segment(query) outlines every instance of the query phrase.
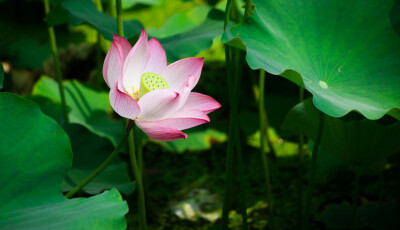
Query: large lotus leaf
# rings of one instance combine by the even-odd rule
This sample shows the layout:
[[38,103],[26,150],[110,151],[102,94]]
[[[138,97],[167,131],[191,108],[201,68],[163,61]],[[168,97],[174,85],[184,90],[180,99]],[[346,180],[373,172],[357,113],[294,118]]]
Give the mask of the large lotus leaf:
[[56,121],[61,124],[63,124],[64,119],[62,109],[61,103],[46,97],[33,95],[27,95],[25,98],[34,102],[39,106],[43,113],[52,118]]
[[394,6],[391,10],[390,15],[390,19],[394,28],[394,29],[399,36],[400,36],[400,13],[399,15],[400,9],[400,0],[396,0],[396,2]]
[[[92,133],[83,126],[75,124],[63,126],[70,138],[72,148],[74,154],[72,167],[69,171],[63,183],[63,192],[71,191],[70,190],[82,181],[100,165],[110,155],[114,148],[111,142],[105,138],[96,135]],[[134,190],[134,182],[131,182],[126,163],[121,160],[118,156],[110,165],[88,184],[83,189],[84,191],[91,194],[96,194],[101,192],[105,189],[110,189],[114,187],[125,194],[129,195]]]
[[[112,109],[109,102],[108,93],[106,92],[94,90],[82,84],[75,80],[63,82],[67,106],[69,107],[69,118],[71,123],[81,124],[97,135],[108,138],[116,146],[118,142],[122,137],[123,133],[123,128],[120,122],[112,120]],[[46,97],[56,102],[60,102],[58,87],[57,83],[53,79],[46,77],[42,77],[35,85],[33,89],[33,95],[38,96]]]
[[199,53],[200,51],[208,49],[211,47],[213,39],[217,36],[222,34],[223,22],[223,12],[216,10],[211,10],[208,15],[206,20],[198,26],[185,32],[165,38],[159,39],[160,42],[163,46],[166,51],[168,57],[168,61],[173,61],[177,60],[182,57],[188,57],[193,56]]
[[[47,23],[52,26],[64,23],[70,22],[72,25],[77,26],[83,23],[88,23],[96,29],[107,39],[112,41],[113,35],[117,33],[117,28],[116,19],[106,14],[99,11],[91,0],[63,0],[60,5],[54,8],[49,14],[46,18]],[[132,20],[130,21],[124,21],[124,30],[125,36],[129,38],[134,35],[140,34],[142,26],[138,21]]]
[[[228,32],[224,34],[223,41],[226,42],[234,38],[240,38],[247,49],[247,61],[251,68],[256,69],[261,68],[273,74],[282,76],[298,84],[302,85],[314,95],[313,102],[319,109],[331,116],[340,117],[352,110],[358,111],[370,119],[377,119],[381,117],[394,107],[400,107],[400,50],[400,38],[396,33],[392,24],[397,22],[390,21],[398,12],[393,13],[394,0],[354,0],[348,1],[328,0],[320,1],[300,0],[296,1],[278,0],[254,0],[255,9],[250,17],[246,22],[234,27]],[[388,16],[392,11],[392,17]]]
[[[163,38],[185,32],[203,23],[210,11],[211,7],[206,4],[194,4],[193,6],[185,10],[179,11],[173,14],[166,18],[164,23],[162,27],[153,28],[149,27],[147,31],[150,35],[159,38]],[[165,12],[166,9],[164,7],[159,9],[160,13]],[[182,5],[178,2],[177,2],[172,4]],[[221,27],[220,30],[221,33]]]
[[[69,191],[88,176],[92,172],[110,155],[114,148],[111,142],[107,139],[96,135],[80,125],[76,124],[63,124],[63,127],[69,136],[74,154],[72,167],[69,171],[67,176],[64,181],[63,186],[63,192]],[[118,158],[93,180],[83,188],[84,191],[91,194],[95,194],[99,193],[105,189],[109,189],[114,187],[125,194],[129,194],[133,191],[134,185],[129,178],[126,165],[120,158]],[[52,101],[48,98],[39,96],[28,96],[27,98],[37,103],[40,107],[42,112],[59,122],[63,119],[62,111],[60,103]]]
[[[322,136],[321,148],[346,164],[352,170],[360,174],[377,173],[384,169],[387,157],[399,151],[400,151],[400,142],[397,140],[400,135],[400,123],[398,122],[392,125],[382,125],[367,119],[351,121],[346,121],[325,115],[324,118],[325,123]],[[319,110],[313,104],[310,98],[302,103],[298,104],[289,112],[283,125],[283,128],[292,134],[303,134],[314,140],[318,127]]]
[[0,127],[0,163],[1,173],[0,182],[3,186],[0,192],[0,229],[126,229],[126,223],[124,216],[129,208],[115,189],[90,198],[73,199],[69,200],[63,196],[61,185],[63,179],[72,163],[72,152],[68,137],[59,125],[53,120],[41,112],[39,107],[32,102],[15,95],[7,93],[0,93],[0,119],[3,123]]

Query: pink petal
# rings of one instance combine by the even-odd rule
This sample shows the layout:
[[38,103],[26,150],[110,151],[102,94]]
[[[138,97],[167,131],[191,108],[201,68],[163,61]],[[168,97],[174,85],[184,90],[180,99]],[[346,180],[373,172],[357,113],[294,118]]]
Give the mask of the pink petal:
[[156,122],[158,123],[175,129],[182,130],[186,129],[206,123],[210,121],[209,117],[203,112],[198,110],[192,110],[190,111],[185,111],[178,114],[172,116],[166,119],[160,120]]
[[103,75],[106,82],[109,87],[112,88],[117,84],[118,78],[119,80],[122,76],[123,61],[117,46],[115,43],[112,43],[105,60],[105,62],[103,66]]
[[171,114],[175,113],[178,107],[180,98],[178,93],[174,92],[173,90],[167,89],[161,89],[159,90],[154,90],[149,92],[142,97],[140,99],[138,103],[140,107],[141,111],[139,118],[148,121],[153,121],[163,119],[170,116]]
[[155,140],[162,141],[170,141],[178,139],[186,139],[188,135],[184,133],[179,130],[160,124],[158,122],[146,121],[145,121],[138,119],[135,121],[139,128],[144,132],[151,138]]
[[110,103],[115,112],[119,114],[120,116],[134,120],[139,114],[141,109],[140,108],[136,100],[131,97],[128,95],[120,91],[117,87],[113,87],[110,91],[109,98],[110,99]]
[[126,58],[130,51],[131,51],[132,47],[128,40],[123,37],[117,36],[119,35],[114,34],[113,41],[117,46],[119,51],[120,51],[123,61],[125,61]]
[[167,62],[166,53],[164,49],[161,45],[156,38],[153,38],[148,42],[150,55],[149,60],[145,68],[144,72],[150,72],[154,73],[159,74],[167,67]]
[[196,79],[194,84],[196,85],[200,77],[204,61],[204,58],[186,58],[173,63],[167,66],[167,68],[162,71],[161,75],[168,83],[170,88],[176,91],[178,91],[187,80],[189,75],[193,75]]
[[195,76],[190,75],[187,80],[187,81],[182,87],[179,91],[180,96],[180,100],[179,103],[178,108],[180,108],[185,104],[187,99],[190,94],[192,89],[194,88],[196,84],[196,80],[197,80]]
[[186,101],[186,102],[180,110],[186,111],[195,110],[199,110],[207,114],[221,107],[221,103],[220,105],[216,100],[209,96],[195,92],[191,92]]
[[103,69],[102,71],[104,80],[109,87],[110,87],[109,83],[108,82],[107,76],[108,68],[109,61],[111,53],[111,46],[109,50],[110,51],[108,51],[103,64]]
[[124,38],[114,34],[113,42],[106,56],[103,66],[103,76],[105,81],[110,88],[112,88],[118,80],[122,78],[122,70],[124,61],[127,55],[131,48],[131,46],[128,41]]
[[148,37],[146,32],[143,29],[141,35],[136,43],[129,53],[125,60],[123,68],[123,85],[125,89],[129,94],[133,93],[132,87],[135,87],[135,89],[139,89],[140,85],[140,78],[149,59],[150,54],[148,44]]

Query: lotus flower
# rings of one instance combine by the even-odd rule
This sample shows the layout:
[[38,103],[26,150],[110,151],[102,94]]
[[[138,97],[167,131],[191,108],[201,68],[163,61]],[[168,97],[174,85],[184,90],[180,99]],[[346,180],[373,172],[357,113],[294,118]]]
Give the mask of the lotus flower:
[[207,115],[221,106],[216,100],[209,96],[191,91],[200,79],[204,58],[186,58],[168,65],[165,51],[157,39],[153,38],[148,41],[147,33],[143,30],[136,44],[132,47],[125,38],[115,35],[111,46],[107,54],[103,67],[103,73],[104,79],[110,89],[109,97],[112,108],[121,116],[135,121],[136,125],[147,134],[150,138],[161,141],[168,141],[187,138],[187,134],[181,131],[211,121]]

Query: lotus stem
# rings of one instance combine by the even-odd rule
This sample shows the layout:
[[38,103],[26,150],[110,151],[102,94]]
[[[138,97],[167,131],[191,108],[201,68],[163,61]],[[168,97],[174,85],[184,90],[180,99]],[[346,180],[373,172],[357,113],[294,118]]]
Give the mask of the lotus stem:
[[260,149],[265,176],[267,193],[267,198],[269,214],[269,218],[271,223],[271,228],[269,229],[275,229],[275,225],[274,214],[272,193],[271,190],[270,175],[267,156],[266,157],[265,146],[266,134],[268,131],[268,127],[265,122],[265,116],[264,99],[265,77],[265,72],[264,70],[260,70],[259,81],[259,108],[260,130]]
[[234,142],[236,146],[237,160],[238,163],[239,179],[240,200],[239,200],[241,208],[242,220],[243,223],[242,228],[244,230],[248,230],[247,216],[246,193],[245,186],[246,188],[246,181],[244,172],[244,168],[240,137],[239,130],[239,126],[238,109],[240,94],[240,89],[242,78],[243,69],[243,65],[245,61],[245,56],[244,52],[237,49],[236,48],[234,54],[236,70],[235,72],[234,89],[233,105],[232,108],[234,115],[234,127],[235,125],[234,134]]
[[252,0],[246,0],[245,7],[244,20],[247,20],[250,15],[251,15],[253,4],[252,5]]
[[117,15],[116,13],[117,21],[117,31],[119,36],[124,37],[123,23],[122,10],[122,5],[121,0],[116,0],[116,9]]
[[138,128],[134,130],[135,134],[135,144],[137,156],[138,164],[139,171],[141,172],[143,178],[143,158],[142,139]]
[[309,183],[306,196],[304,225],[303,226],[302,230],[307,230],[309,227],[309,222],[311,211],[312,196],[314,191],[315,185],[315,179],[316,169],[317,159],[319,148],[322,138],[323,131],[324,125],[324,113],[320,111],[319,112],[319,121],[317,134],[313,148],[310,170]]
[[[233,134],[234,124],[233,115],[233,111],[231,108],[230,115],[231,113],[231,118],[229,122],[229,127],[228,136],[229,136],[227,149],[227,153],[225,165],[225,176],[226,174],[225,183],[225,194],[223,204],[223,208],[221,220],[221,230],[227,230],[228,228],[229,216],[229,212],[231,207],[231,203],[233,180],[233,174],[234,152],[234,144],[232,140]],[[229,46],[225,44],[225,59],[226,63],[227,79],[229,91],[229,97],[232,103],[232,94],[233,96],[232,87],[232,83],[230,78],[232,75],[231,55]],[[232,4],[232,0],[228,0],[225,11],[224,31],[229,21],[230,13]]]
[[[102,46],[103,38],[100,32],[98,31],[96,31],[97,35],[96,53],[97,69],[97,77],[94,81],[97,87],[100,87],[103,82],[102,71],[102,67],[104,59],[102,53]],[[95,2],[97,9],[101,12],[103,12],[103,8],[101,0],[95,0]]]
[[[226,159],[225,174],[226,175],[225,182],[225,193],[223,205],[222,220],[221,226],[222,226],[221,230],[228,230],[229,214],[232,200],[231,199],[232,195],[233,179],[233,174],[234,152],[234,143],[232,139],[229,139],[228,140],[227,155]],[[231,119],[229,124],[229,129],[228,136],[231,138],[233,137],[234,121],[235,120]],[[232,119],[232,110],[231,112],[231,117]]]
[[109,1],[109,6],[108,10],[109,14],[113,17],[116,17],[116,10],[115,6],[116,7],[114,3],[116,2],[113,0],[109,0],[108,3]]
[[239,89],[242,76],[242,71],[243,57],[239,50],[233,50],[232,57],[236,60],[230,60],[230,63],[235,62],[234,69],[235,67],[235,75],[233,79],[228,73],[228,81],[234,81],[229,84],[230,88],[231,102],[231,106],[228,139],[228,145],[226,163],[226,174],[225,193],[222,217],[222,229],[224,230],[228,229],[228,220],[231,203],[233,180],[233,167],[235,160],[235,150],[237,154],[236,156],[238,164],[240,191],[240,202],[243,224],[242,229],[247,230],[248,228],[247,219],[246,202],[245,181],[243,159],[240,140],[238,117],[238,109]]
[[140,229],[142,230],[147,230],[146,213],[144,190],[142,180],[142,175],[139,170],[138,164],[135,151],[134,130],[135,129],[131,129],[131,130],[128,137],[129,153],[132,168],[133,172],[136,182],[137,186],[138,198],[138,203],[139,219]]
[[[55,66],[56,76],[58,84],[59,91],[62,108],[62,111],[65,123],[67,124],[69,123],[68,112],[65,100],[64,90],[62,82],[62,77],[59,60],[57,44],[54,29],[52,26],[48,26],[49,37],[53,56]],[[44,5],[46,17],[48,15],[50,11],[50,7],[49,0],[44,0]]]
[[239,131],[238,128],[235,134],[235,139],[237,155],[238,166],[240,185],[240,202],[242,217],[242,223],[243,221],[242,229],[244,230],[248,230],[247,215],[246,194],[246,188],[245,190],[246,185],[245,182],[246,182],[245,178],[244,169],[243,158],[240,139]]
[[232,4],[232,0],[228,0],[227,3],[225,11],[224,26],[224,31],[225,31],[227,26],[229,22],[229,20]]
[[[265,130],[268,130],[264,133],[265,135],[265,137],[264,137],[269,149],[270,149],[270,153],[273,158],[276,158],[276,152],[271,139],[268,132],[270,126],[267,112],[264,106],[263,105],[263,110],[264,110],[262,115],[264,120],[263,119]],[[251,72],[251,77],[253,88],[252,86],[254,96],[257,103],[260,103],[260,89],[259,85],[260,83],[260,79],[257,84],[255,81],[254,71]],[[265,76],[265,72],[264,70],[260,70],[260,76],[262,73],[264,77]]]
[[65,195],[66,198],[70,198],[71,197],[81,190],[83,188],[90,182],[106,168],[118,155],[122,146],[124,145],[127,139],[127,137],[125,134],[117,146],[107,159],[93,172],[85,179],[70,191]]
[[[242,76],[242,68],[244,61],[244,52],[231,48],[225,45],[225,55],[227,71],[227,78],[229,91],[229,95],[231,103],[231,112],[230,110],[231,117],[229,125],[228,144],[226,163],[226,173],[225,194],[223,208],[221,229],[224,230],[228,229],[229,216],[229,212],[231,204],[232,189],[233,183],[233,168],[235,153],[236,149],[237,155],[240,185],[240,202],[243,224],[243,229],[248,230],[247,218],[245,184],[245,179],[242,153],[241,148],[239,130],[238,112],[239,96],[240,91],[239,89]],[[229,21],[232,5],[232,1],[228,0],[225,11],[224,31]],[[234,67],[235,71],[231,71]],[[232,65],[233,61],[235,65]]]
[[[303,135],[299,135],[298,144],[299,161],[298,168],[298,227],[302,226],[303,216],[303,189],[304,170],[303,166],[304,162],[304,150],[303,152],[304,144],[304,137]],[[299,101],[300,103],[304,101],[304,88],[300,87],[299,88]]]

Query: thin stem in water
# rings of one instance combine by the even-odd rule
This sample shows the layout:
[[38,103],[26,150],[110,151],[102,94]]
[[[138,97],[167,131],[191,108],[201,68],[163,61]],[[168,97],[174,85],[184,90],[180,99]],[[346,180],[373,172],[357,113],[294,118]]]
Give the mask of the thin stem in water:
[[84,187],[98,175],[117,157],[119,153],[121,148],[125,143],[126,139],[127,141],[127,137],[125,134],[117,146],[107,159],[93,172],[85,179],[79,184],[66,194],[65,197],[68,198],[72,197],[74,195]]
[[[48,26],[49,37],[53,56],[55,67],[56,75],[61,102],[63,115],[64,119],[67,124],[69,123],[68,112],[65,100],[64,90],[62,82],[62,77],[59,60],[57,44],[54,29],[52,26]],[[46,16],[50,11],[50,7],[49,0],[44,0],[44,5]]]
[[135,144],[137,156],[139,172],[140,170],[143,179],[143,158],[142,139],[140,134],[140,130],[137,128],[134,129],[135,135]]
[[116,5],[114,4],[115,2],[115,0],[109,0],[108,3],[109,1],[109,6],[108,10],[110,14],[112,17],[116,17]]
[[124,37],[123,23],[122,10],[122,4],[121,0],[116,0],[116,6],[117,10],[116,8],[117,13],[116,18],[117,16],[117,31],[119,35],[119,36]]
[[242,223],[243,221],[242,229],[244,230],[248,230],[247,215],[246,192],[245,176],[244,171],[243,157],[242,152],[240,138],[239,132],[237,130],[235,133],[235,139],[237,155],[238,167],[239,172],[240,192],[240,202],[242,217]]
[[269,219],[271,224],[271,228],[269,229],[275,229],[275,225],[274,214],[272,193],[271,191],[270,174],[269,169],[268,162],[265,150],[265,143],[266,135],[268,126],[266,125],[264,117],[265,117],[264,98],[265,78],[265,74],[264,70],[260,70],[259,83],[259,108],[260,130],[260,148],[262,160],[263,165],[264,169],[266,184],[267,194],[267,198],[269,214]]
[[[97,70],[96,79],[94,79],[95,84],[99,89],[104,81],[102,74],[102,67],[104,58],[103,55],[102,48],[103,38],[100,32],[96,31],[97,35],[96,54]],[[101,12],[103,12],[103,8],[101,0],[95,0],[95,2],[97,9]]]
[[129,150],[129,154],[131,162],[131,166],[133,171],[134,176],[136,180],[138,196],[138,201],[139,219],[140,229],[142,230],[147,230],[146,213],[144,190],[142,180],[142,175],[139,170],[138,163],[136,157],[135,148],[134,143],[135,145],[134,136],[134,131],[132,128],[131,130],[128,137]]
[[232,4],[232,0],[228,0],[227,3],[225,11],[224,26],[224,31],[225,31],[227,26],[229,22],[229,20]]
[[[221,230],[227,230],[228,228],[229,217],[229,213],[231,205],[232,191],[233,181],[233,174],[234,152],[234,142],[232,141],[234,125],[233,115],[233,111],[231,108],[230,115],[231,113],[231,118],[229,122],[229,129],[228,133],[229,139],[228,143],[226,160],[225,171],[226,178],[225,179],[225,191],[221,221]],[[225,52],[226,70],[229,93],[229,97],[232,104],[233,86],[231,79],[232,77],[231,53],[230,50],[232,49],[227,45],[225,43]],[[224,31],[229,22],[230,12],[231,10],[232,0],[228,0],[225,11]]]
[[[245,52],[237,49],[233,49],[231,63],[232,65],[232,59],[235,63],[235,77],[233,83],[233,92],[231,89],[231,102],[232,106],[231,111],[233,116],[231,118],[233,121],[233,136],[229,136],[229,142],[232,142],[234,137],[234,144],[236,147],[239,174],[240,186],[240,202],[242,217],[243,226],[242,227],[243,230],[248,230],[247,215],[246,195],[245,186],[245,180],[243,159],[240,139],[239,128],[238,109],[240,94],[240,89],[242,77],[243,68],[245,57]],[[245,21],[251,13],[251,0],[246,0],[246,4],[245,8],[244,19]],[[227,8],[230,9],[232,6],[227,4]],[[226,27],[225,23],[224,30]],[[233,66],[228,66],[229,68]],[[250,7],[247,6],[250,4]],[[228,21],[225,22],[228,23]]]
[[[141,176],[142,181],[143,189],[144,194],[143,197],[148,198],[148,189],[146,186],[146,178],[144,172],[143,155],[142,140],[140,130],[135,126],[133,127],[135,146],[135,150],[137,158],[138,169]],[[148,203],[150,201],[147,199],[145,199],[145,207],[150,207]],[[137,193],[138,197],[137,196],[138,202],[139,204],[140,202],[141,197],[139,193]]]
[[[304,162],[304,153],[303,149],[304,143],[304,137],[303,135],[299,135],[298,144],[299,161],[298,168],[298,226],[302,226],[303,216],[303,190],[304,170],[303,166]],[[299,101],[300,103],[304,101],[304,88],[300,87],[299,88]]]
[[[221,223],[222,230],[226,230],[228,227],[228,220],[231,201],[233,181],[233,168],[235,153],[236,149],[237,155],[240,184],[240,201],[243,223],[243,229],[248,229],[247,223],[246,200],[245,191],[243,157],[242,157],[240,141],[238,117],[239,90],[242,74],[242,66],[244,62],[244,53],[226,46],[225,47],[225,55],[227,67],[227,78],[229,90],[229,95],[231,103],[231,117],[229,125],[229,137],[226,161],[226,176],[225,193],[222,217],[222,225]],[[232,5],[232,1],[228,0],[227,3],[225,13],[224,30],[225,30],[229,21]],[[234,65],[231,64],[235,61]]]
[[[258,114],[261,116],[263,116],[264,122],[263,120],[264,124],[265,130],[268,130],[265,133],[265,137],[264,137],[270,151],[271,156],[275,159],[276,157],[276,152],[271,138],[268,132],[270,126],[269,123],[268,115],[266,110],[264,106],[264,109],[263,114]],[[260,86],[259,88],[260,80],[257,82],[256,83],[255,76],[255,71],[252,71],[250,76],[251,76],[252,83],[253,87],[252,86],[254,97],[257,103],[260,103]],[[265,78],[265,72],[264,70],[260,70],[260,75],[263,75]]]
[[[231,139],[228,143],[225,171],[226,178],[225,179],[225,192],[223,206],[221,229],[226,230],[228,226],[229,213],[231,205],[232,199],[231,201],[232,196],[233,176],[234,151],[234,143]],[[234,121],[235,120],[231,119],[229,125],[229,131],[228,135],[229,137],[233,137],[233,131]],[[232,113],[231,111],[231,115],[232,117]]]
[[[229,137],[228,142],[226,162],[225,171],[226,178],[225,179],[225,191],[222,216],[222,220],[221,227],[222,225],[222,230],[226,230],[228,227],[229,212],[230,210],[232,199],[231,201],[232,196],[233,176],[233,168],[235,151],[235,147],[233,139],[234,135],[234,130],[236,119],[234,119],[234,115],[233,108],[231,108],[230,115],[231,118],[229,122],[229,128],[228,135]],[[229,60],[227,63],[230,63],[230,58],[229,51],[230,53],[230,47],[225,47],[226,56]],[[229,90],[229,94],[233,96],[232,87],[233,83],[228,83]],[[229,73],[232,72],[228,69],[232,66],[227,66],[227,78],[228,82],[230,81],[230,77]],[[232,97],[230,97],[232,104]]]
[[315,183],[316,166],[319,147],[322,139],[323,130],[324,126],[324,113],[320,111],[319,114],[319,121],[317,134],[313,148],[311,163],[310,168],[310,172],[309,183],[306,196],[305,211],[305,217],[303,221],[303,230],[307,230],[309,226],[309,222],[311,211],[312,196],[314,191]]
[[239,130],[238,108],[240,95],[240,89],[242,78],[244,59],[245,56],[243,52],[237,49],[236,48],[234,54],[235,60],[236,72],[235,76],[234,85],[234,95],[233,102],[234,106],[232,108],[234,116],[234,141],[236,148],[238,167],[239,174],[240,196],[240,200],[239,200],[241,208],[242,218],[243,223],[242,228],[244,230],[248,230],[247,216],[246,193],[246,182],[245,178],[243,158]]

